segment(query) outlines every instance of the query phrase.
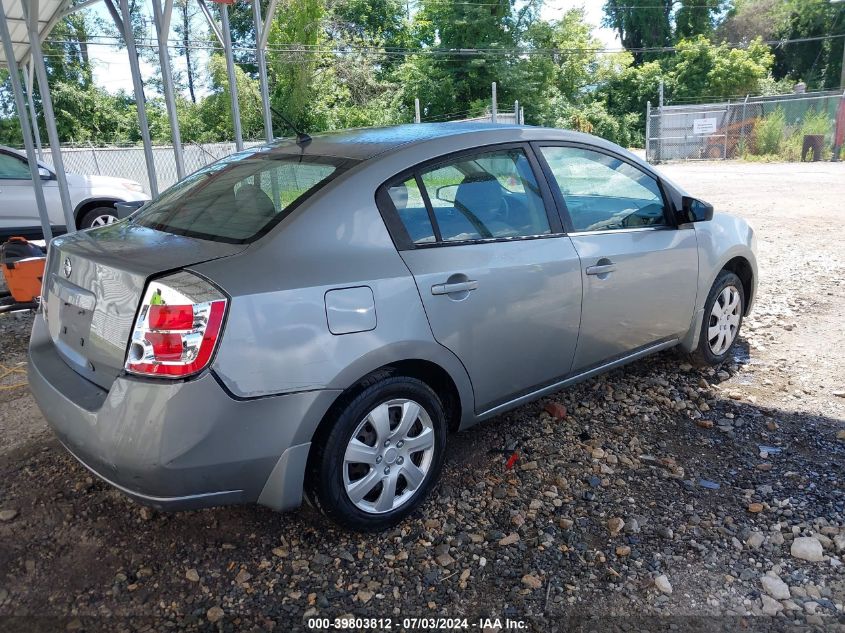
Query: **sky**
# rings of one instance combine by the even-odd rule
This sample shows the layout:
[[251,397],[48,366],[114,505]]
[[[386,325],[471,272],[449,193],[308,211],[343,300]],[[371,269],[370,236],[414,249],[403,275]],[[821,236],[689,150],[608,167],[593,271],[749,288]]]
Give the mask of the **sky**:
[[[113,94],[121,90],[132,93],[132,83],[126,50],[114,46],[91,46],[91,59],[95,62],[93,74],[95,83]],[[614,48],[620,47],[614,30],[600,27],[604,0],[546,0],[540,15],[545,20],[559,19],[567,10],[575,8],[584,8],[586,21],[594,27],[593,34],[606,46]],[[110,21],[110,15],[101,3],[88,10],[105,20]],[[147,62],[141,59],[141,72],[144,77],[152,76],[154,68]],[[184,70],[184,64],[181,56],[172,56],[174,71]],[[204,51],[198,51],[202,67],[206,55]],[[206,92],[201,89],[198,94],[202,95]]]
[[601,28],[601,20],[603,16],[603,10],[604,0],[545,0],[541,13],[541,17],[546,20],[552,20],[560,18],[566,11],[575,8],[584,8],[586,22],[593,26],[593,34],[605,47],[616,48],[621,46],[613,29]]

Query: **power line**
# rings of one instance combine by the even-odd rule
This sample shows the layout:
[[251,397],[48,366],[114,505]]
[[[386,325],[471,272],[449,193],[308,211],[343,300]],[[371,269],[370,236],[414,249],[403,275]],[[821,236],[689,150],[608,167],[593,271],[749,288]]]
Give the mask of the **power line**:
[[[501,7],[504,5],[510,6],[509,2],[505,1],[501,2],[453,2],[449,0],[425,0],[427,1],[417,3],[417,10],[421,5],[430,6],[460,6],[483,7]],[[667,5],[657,4],[649,5],[617,5],[612,7],[613,10],[659,9],[665,9]],[[711,4],[699,4],[693,5],[685,4],[678,8],[706,8],[716,11],[720,8]],[[565,7],[558,7],[551,10],[566,11],[573,10]]]
[[[336,46],[327,46],[319,44],[284,44],[273,46],[268,46],[265,50],[269,53],[312,53],[335,54],[375,53],[380,55],[403,56],[417,56],[486,57],[528,56],[541,55],[545,56],[578,53],[613,54],[625,52],[644,53],[677,52],[678,46],[624,48],[620,47],[586,47],[540,48],[517,47],[505,48],[471,48],[455,49],[429,48],[413,49],[356,45]],[[766,40],[761,42],[766,45],[779,47],[791,44],[831,40],[845,37],[845,33],[801,38]],[[90,37],[101,39],[110,39],[110,42],[88,40],[86,44],[90,46],[115,46],[123,41],[119,36],[99,35]],[[192,50],[223,50],[219,44],[199,41],[199,44],[191,43],[186,47]],[[153,48],[158,46],[150,40],[142,38],[137,41],[136,46],[143,48]],[[729,49],[745,49],[754,42],[747,43],[724,43]],[[79,41],[46,39],[46,43],[58,44],[79,45]],[[183,42],[171,40],[167,48],[182,49],[186,48]],[[233,51],[255,53],[255,47],[233,47]]]

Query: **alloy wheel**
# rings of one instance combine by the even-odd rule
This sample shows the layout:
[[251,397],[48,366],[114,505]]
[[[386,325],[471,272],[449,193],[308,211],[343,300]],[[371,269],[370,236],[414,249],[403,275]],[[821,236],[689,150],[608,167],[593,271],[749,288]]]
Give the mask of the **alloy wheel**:
[[103,214],[95,217],[91,223],[91,227],[99,227],[111,224],[117,221],[119,219],[115,216],[110,214]]

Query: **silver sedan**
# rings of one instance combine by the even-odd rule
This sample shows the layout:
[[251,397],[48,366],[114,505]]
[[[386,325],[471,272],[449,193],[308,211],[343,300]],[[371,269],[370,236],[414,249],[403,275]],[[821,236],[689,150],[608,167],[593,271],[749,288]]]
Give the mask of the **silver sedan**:
[[676,345],[703,363],[719,364],[729,356],[758,286],[754,234],[746,223],[692,197],[629,152],[602,139],[562,130],[476,124],[424,124],[340,132],[278,142],[236,154],[191,175],[123,221],[53,240],[30,346],[30,381],[38,403],[62,443],[92,472],[142,503],[173,509],[256,502],[279,510],[297,507],[306,493],[332,520],[356,529],[381,529],[396,523],[418,507],[439,476],[449,434],[594,375]]

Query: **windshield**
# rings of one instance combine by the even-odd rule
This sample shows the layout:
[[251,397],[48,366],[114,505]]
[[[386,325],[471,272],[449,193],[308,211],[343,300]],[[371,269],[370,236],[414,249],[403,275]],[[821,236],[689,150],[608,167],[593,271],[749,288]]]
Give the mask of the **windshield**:
[[233,243],[249,242],[263,235],[305,199],[340,173],[350,168],[356,161],[326,156],[278,155],[250,151],[235,154],[197,171],[167,190],[132,216],[131,221],[139,225],[161,231],[203,239]]

